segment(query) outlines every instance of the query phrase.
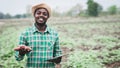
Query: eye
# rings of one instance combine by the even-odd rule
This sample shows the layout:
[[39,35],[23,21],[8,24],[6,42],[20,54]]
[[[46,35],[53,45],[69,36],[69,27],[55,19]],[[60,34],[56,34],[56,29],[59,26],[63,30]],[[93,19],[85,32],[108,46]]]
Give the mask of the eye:
[[42,13],[40,12],[35,13],[39,15]]
[[43,12],[43,15],[45,16],[49,15],[45,12]]

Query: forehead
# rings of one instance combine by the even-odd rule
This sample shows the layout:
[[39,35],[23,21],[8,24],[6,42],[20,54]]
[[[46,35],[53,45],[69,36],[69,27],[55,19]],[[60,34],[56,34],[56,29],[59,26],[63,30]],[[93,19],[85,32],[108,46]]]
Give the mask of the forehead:
[[44,8],[39,8],[35,10],[37,11],[35,12],[49,12]]

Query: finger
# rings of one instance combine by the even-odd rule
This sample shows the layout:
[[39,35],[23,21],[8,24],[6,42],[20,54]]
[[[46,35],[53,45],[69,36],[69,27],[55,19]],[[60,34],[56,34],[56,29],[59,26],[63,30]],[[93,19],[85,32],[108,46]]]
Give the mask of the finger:
[[19,51],[20,49],[19,45],[18,47],[14,48],[15,51]]
[[26,50],[29,51],[31,51],[31,48],[27,46],[26,45]]

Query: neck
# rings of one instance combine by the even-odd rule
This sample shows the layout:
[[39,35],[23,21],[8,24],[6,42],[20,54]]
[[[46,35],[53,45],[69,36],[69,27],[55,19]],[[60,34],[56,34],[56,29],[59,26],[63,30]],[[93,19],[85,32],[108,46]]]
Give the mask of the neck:
[[35,25],[39,31],[44,32],[46,28],[46,25],[41,25],[35,24]]

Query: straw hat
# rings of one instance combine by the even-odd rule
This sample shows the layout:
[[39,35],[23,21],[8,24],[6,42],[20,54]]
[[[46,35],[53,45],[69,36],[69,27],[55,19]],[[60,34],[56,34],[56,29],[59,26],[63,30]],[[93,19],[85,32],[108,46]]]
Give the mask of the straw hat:
[[47,10],[49,14],[49,18],[51,15],[51,9],[47,4],[43,3],[39,4],[32,6],[32,10],[33,16],[34,14],[36,10],[36,9],[41,8],[43,8]]

